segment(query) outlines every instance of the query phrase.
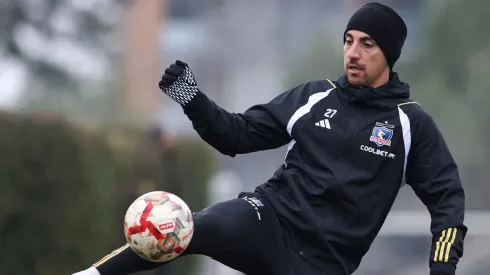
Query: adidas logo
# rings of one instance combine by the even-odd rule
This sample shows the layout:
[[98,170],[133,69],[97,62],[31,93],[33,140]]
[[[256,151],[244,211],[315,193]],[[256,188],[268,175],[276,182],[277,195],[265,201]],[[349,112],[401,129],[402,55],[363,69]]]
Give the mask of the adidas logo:
[[322,120],[318,121],[320,122],[315,123],[315,125],[323,128],[331,129],[331,127],[328,119],[324,119]]

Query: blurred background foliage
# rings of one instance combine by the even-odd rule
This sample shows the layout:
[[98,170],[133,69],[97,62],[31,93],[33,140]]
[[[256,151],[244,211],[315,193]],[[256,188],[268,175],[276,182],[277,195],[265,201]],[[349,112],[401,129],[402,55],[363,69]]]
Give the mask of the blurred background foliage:
[[[0,1],[0,55],[5,64],[14,64],[26,70],[22,95],[15,109],[0,113],[0,149],[3,155],[0,159],[0,243],[5,247],[0,254],[0,274],[23,274],[54,275],[68,274],[85,268],[123,244],[122,220],[127,207],[138,195],[151,190],[167,190],[181,195],[194,211],[208,205],[208,181],[217,170],[231,166],[229,160],[221,157],[195,135],[184,131],[168,146],[162,146],[162,133],[153,136],[146,123],[134,124],[127,108],[126,87],[129,76],[123,76],[124,47],[120,43],[121,29],[120,14],[137,1],[108,0],[100,1],[37,1]],[[490,42],[486,20],[490,2],[482,0],[426,0],[420,14],[411,20],[420,30],[414,35],[409,31],[408,46],[412,54],[404,54],[395,68],[402,80],[410,83],[412,96],[432,115],[440,127],[459,165],[466,189],[468,209],[489,210],[490,148],[488,144],[490,112],[490,84],[489,80]],[[225,107],[235,108],[251,101],[263,101],[260,88],[267,87],[266,80],[281,75],[281,87],[286,90],[304,81],[327,78],[335,79],[343,72],[342,37],[338,35],[346,24],[314,24],[314,28],[300,29],[293,38],[299,41],[292,54],[284,54],[288,47],[278,42],[275,50],[284,64],[259,55],[267,43],[258,35],[263,28],[267,38],[274,29],[262,25],[260,14],[252,7],[244,17],[246,8],[239,1],[164,1],[171,3],[169,24],[177,31],[164,37],[176,48],[191,45],[188,52],[197,52],[198,58],[177,49],[165,57],[165,64],[173,63],[172,57],[195,60],[197,76],[204,90]],[[279,8],[269,20],[281,30],[273,38],[293,36],[297,16],[306,22],[316,11],[293,9],[293,13],[287,14],[283,4],[276,4]],[[270,166],[267,158],[275,153],[268,153],[251,160],[237,157],[235,170],[242,169],[251,190],[257,184],[256,175],[271,174],[263,169]],[[164,274],[194,274],[196,261],[193,256],[176,261],[175,268]],[[173,125],[189,124],[178,107],[171,103],[164,106],[172,115],[165,115],[163,119]],[[191,19],[197,14],[211,14],[213,10],[222,26],[205,33],[201,28],[209,19]],[[251,89],[247,95],[254,100],[245,100],[241,92],[232,93],[230,81]],[[241,56],[254,64],[240,67],[234,77],[226,78]],[[302,2],[301,6],[328,6],[342,1],[311,1]],[[280,74],[269,68],[275,61],[281,69]],[[201,53],[194,48],[206,44],[210,49]],[[95,67],[85,68],[84,62],[89,59],[95,62]],[[235,18],[244,18],[240,25],[231,24]],[[159,91],[141,89],[138,93],[155,93]],[[420,267],[427,268],[424,255]],[[406,1],[386,1],[390,3],[410,3]],[[284,157],[282,151],[277,153],[278,159]],[[0,98],[6,94],[1,86]],[[344,1],[359,4],[366,1]],[[291,5],[297,2],[281,0]],[[186,37],[183,30],[192,34]],[[328,12],[329,8],[317,11]]]
[[[6,248],[0,254],[0,274],[35,274],[42,275],[71,274],[73,270],[86,268],[94,262],[94,255],[105,255],[123,244],[123,218],[128,205],[141,194],[155,190],[171,190],[184,197],[194,212],[206,206],[206,184],[214,165],[209,150],[196,141],[185,139],[179,140],[172,149],[177,157],[166,159],[166,165],[162,165],[162,150],[144,133],[132,130],[100,128],[88,125],[76,125],[58,117],[0,113],[0,149],[4,157],[0,159],[0,180],[2,187],[0,194],[0,241]],[[182,186],[181,191],[173,190],[168,186],[178,180]],[[192,267],[192,261],[184,259],[183,271]],[[187,167],[193,167],[194,173],[188,173]],[[192,158],[197,153],[201,158]]]

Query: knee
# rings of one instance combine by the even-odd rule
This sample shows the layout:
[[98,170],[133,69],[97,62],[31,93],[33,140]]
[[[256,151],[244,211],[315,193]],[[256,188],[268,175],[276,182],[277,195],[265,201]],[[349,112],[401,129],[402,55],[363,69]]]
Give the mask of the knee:
[[231,237],[239,232],[242,225],[244,217],[232,209],[228,209],[215,205],[202,210],[193,214],[194,226],[194,235],[199,238],[201,236],[205,236],[205,238],[210,238],[215,236],[218,238],[227,238]]

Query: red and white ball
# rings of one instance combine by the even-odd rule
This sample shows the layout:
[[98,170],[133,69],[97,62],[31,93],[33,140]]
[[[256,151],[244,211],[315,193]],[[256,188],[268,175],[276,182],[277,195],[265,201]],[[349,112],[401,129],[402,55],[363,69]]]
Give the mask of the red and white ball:
[[189,244],[192,238],[194,230],[194,226],[191,211],[188,206],[184,201],[174,194],[162,191],[154,191],[143,195],[136,199],[129,207],[125,215],[124,228],[125,237],[129,245],[138,255],[147,260],[155,262],[164,262],[172,260],[182,254]]

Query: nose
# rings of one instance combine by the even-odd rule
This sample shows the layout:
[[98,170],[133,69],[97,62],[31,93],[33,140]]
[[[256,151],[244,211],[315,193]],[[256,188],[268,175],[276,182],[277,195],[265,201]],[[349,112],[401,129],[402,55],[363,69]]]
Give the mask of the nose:
[[357,45],[357,43],[355,43],[350,47],[349,48],[347,54],[348,59],[351,60],[356,60],[360,59],[360,55],[359,48]]

